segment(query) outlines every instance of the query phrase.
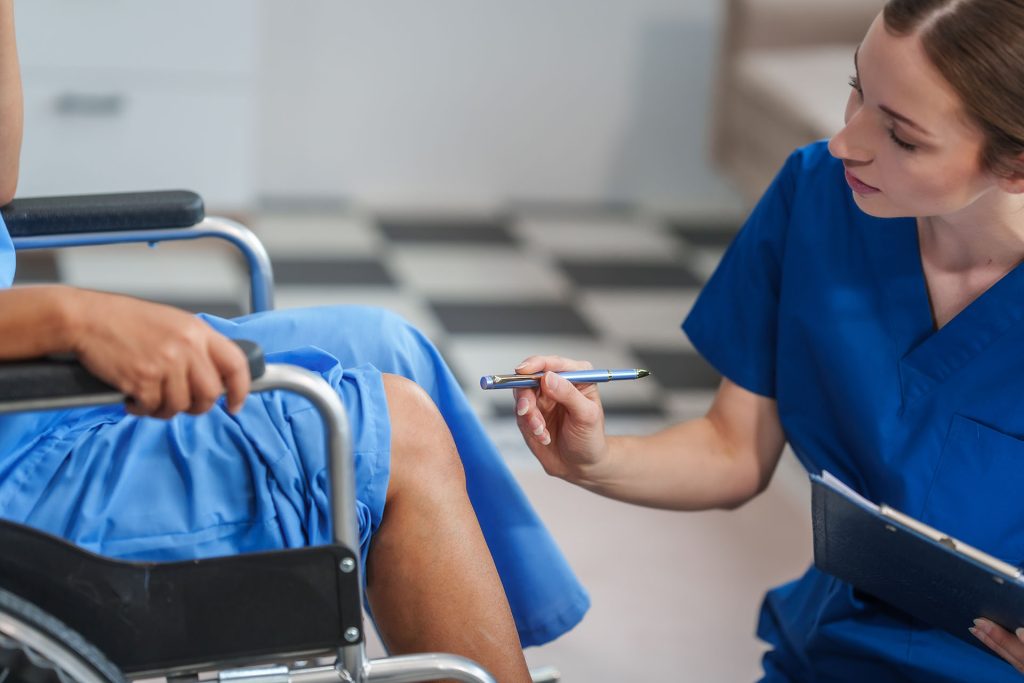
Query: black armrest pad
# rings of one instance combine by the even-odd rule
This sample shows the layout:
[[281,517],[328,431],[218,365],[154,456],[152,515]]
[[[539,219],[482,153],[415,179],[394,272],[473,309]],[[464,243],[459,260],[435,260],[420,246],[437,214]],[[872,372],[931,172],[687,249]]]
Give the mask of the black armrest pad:
[[[70,359],[41,359],[37,360],[0,363],[0,402],[7,401],[52,398],[62,398],[117,391],[87,372],[77,361]],[[245,340],[235,340],[246,354],[249,364],[251,376],[255,379],[263,375],[265,368],[264,356],[261,348],[253,342]]]
[[12,237],[23,237],[47,235],[188,227],[201,222],[205,215],[202,198],[192,191],[176,190],[168,191],[48,197],[17,198],[0,209],[4,220]]

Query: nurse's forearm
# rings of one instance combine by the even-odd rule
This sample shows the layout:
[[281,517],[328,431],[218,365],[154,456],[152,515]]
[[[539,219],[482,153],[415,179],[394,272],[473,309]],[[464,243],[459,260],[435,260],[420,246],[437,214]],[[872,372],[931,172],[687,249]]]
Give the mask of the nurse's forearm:
[[679,510],[697,510],[738,507],[756,495],[762,488],[763,479],[751,457],[732,452],[717,436],[714,428],[707,418],[697,418],[649,436],[609,436],[609,464],[594,479],[574,482],[596,493],[622,501],[650,507]]
[[13,0],[0,0],[0,205],[6,204],[14,197],[18,181],[23,125],[23,101],[20,71],[15,38]]
[[709,412],[703,417],[674,425],[649,436],[627,436],[609,437],[606,455],[579,478],[574,478],[575,483],[600,494],[628,502],[654,507],[683,510],[738,507],[758,494],[768,485],[786,442],[774,400],[751,392],[724,378]]

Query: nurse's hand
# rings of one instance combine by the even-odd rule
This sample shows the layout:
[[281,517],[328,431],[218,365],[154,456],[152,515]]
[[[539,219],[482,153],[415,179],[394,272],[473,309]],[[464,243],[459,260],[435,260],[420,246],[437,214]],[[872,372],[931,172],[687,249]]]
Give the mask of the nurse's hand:
[[548,474],[578,483],[586,480],[590,472],[600,464],[608,449],[604,428],[604,415],[597,388],[594,384],[572,384],[553,373],[561,371],[594,369],[590,362],[573,360],[556,356],[532,356],[521,363],[515,370],[518,374],[546,373],[537,389],[514,389],[518,428],[527,444]]
[[1024,674],[1024,628],[1018,628],[1015,634],[1012,634],[1001,627],[986,619],[980,618],[975,620],[974,625],[970,630],[978,639],[1007,661],[1019,672]]
[[67,331],[70,349],[88,370],[130,397],[128,408],[130,413],[167,419],[180,412],[196,414],[208,411],[225,391],[231,412],[240,410],[249,391],[251,379],[248,364],[244,354],[237,345],[191,314],[172,307],[118,295],[68,288],[66,296],[70,298]]

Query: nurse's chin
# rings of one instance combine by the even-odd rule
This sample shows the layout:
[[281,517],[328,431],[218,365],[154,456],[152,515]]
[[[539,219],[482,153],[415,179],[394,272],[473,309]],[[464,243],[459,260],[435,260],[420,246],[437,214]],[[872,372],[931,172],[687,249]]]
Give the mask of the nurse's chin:
[[889,200],[887,196],[881,192],[872,193],[868,195],[863,195],[851,190],[851,193],[856,204],[863,212],[871,216],[879,218],[902,218],[911,217],[916,215],[904,208],[898,206]]

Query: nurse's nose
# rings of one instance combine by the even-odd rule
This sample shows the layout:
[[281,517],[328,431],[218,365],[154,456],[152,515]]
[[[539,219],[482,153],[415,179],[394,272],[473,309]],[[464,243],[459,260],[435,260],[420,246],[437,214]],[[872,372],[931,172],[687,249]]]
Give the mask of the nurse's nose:
[[864,127],[866,122],[861,110],[856,110],[848,119],[844,127],[830,138],[828,145],[829,152],[835,157],[844,161],[860,164],[869,163],[873,158],[873,152],[867,143],[867,136]]

